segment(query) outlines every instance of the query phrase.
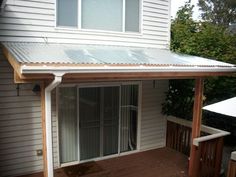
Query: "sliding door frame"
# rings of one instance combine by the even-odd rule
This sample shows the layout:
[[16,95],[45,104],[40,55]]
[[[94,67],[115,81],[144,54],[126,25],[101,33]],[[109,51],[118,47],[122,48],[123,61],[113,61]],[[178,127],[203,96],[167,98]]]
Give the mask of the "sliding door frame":
[[[77,164],[90,161],[93,160],[95,161],[107,159],[120,156],[125,155],[136,153],[140,151],[141,131],[141,113],[142,93],[142,81],[126,81],[122,82],[114,82],[90,83],[70,84],[60,84],[56,90],[56,107],[57,137],[57,155],[60,168],[61,167],[63,167]],[[82,88],[91,88],[95,87],[119,87],[119,112],[118,139],[118,153],[101,157],[94,158],[86,160],[80,160],[80,148],[79,119],[79,89]],[[78,152],[78,160],[73,162],[61,163],[60,158],[60,150],[59,143],[60,145],[59,132],[59,120],[58,115],[59,95],[59,87],[76,87],[77,91],[77,132]],[[136,150],[124,152],[120,152],[120,136],[121,112],[121,86],[123,85],[138,85],[138,107],[137,128],[137,133],[136,138],[137,136],[137,141]]]

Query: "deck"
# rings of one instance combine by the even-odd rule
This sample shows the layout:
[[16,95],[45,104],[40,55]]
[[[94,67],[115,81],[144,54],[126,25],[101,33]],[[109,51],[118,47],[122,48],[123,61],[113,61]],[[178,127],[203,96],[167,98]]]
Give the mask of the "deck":
[[[161,148],[159,149],[151,150],[147,151],[119,157],[100,161],[86,163],[78,165],[62,168],[55,170],[54,176],[57,177],[80,177],[78,176],[87,177],[187,177],[188,161],[186,156],[174,150],[167,148]],[[36,173],[30,175],[20,176],[23,177],[43,177],[43,173]]]

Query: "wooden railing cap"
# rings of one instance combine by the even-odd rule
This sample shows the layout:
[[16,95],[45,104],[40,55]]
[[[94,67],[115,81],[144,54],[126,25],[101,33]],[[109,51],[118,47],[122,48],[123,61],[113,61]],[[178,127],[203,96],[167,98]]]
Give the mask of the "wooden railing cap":
[[[210,140],[217,138],[223,137],[231,134],[230,133],[230,132],[225,131],[211,127],[203,125],[201,125],[201,131],[205,132],[206,133],[211,134],[209,135],[197,138],[194,138],[193,143],[193,145],[198,146],[199,146],[199,143]],[[169,116],[168,115],[167,120],[181,125],[186,126],[191,128],[192,126],[192,122],[190,121],[179,118],[173,117],[174,116]],[[235,160],[236,158],[236,153],[235,155]]]
[[232,160],[236,161],[236,151],[235,151],[231,153],[231,160]]

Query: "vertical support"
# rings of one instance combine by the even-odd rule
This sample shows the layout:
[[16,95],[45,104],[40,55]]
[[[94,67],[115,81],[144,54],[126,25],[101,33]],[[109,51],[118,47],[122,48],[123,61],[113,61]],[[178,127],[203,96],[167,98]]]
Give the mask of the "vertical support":
[[189,166],[189,176],[192,177],[197,177],[197,173],[199,169],[199,156],[198,147],[194,146],[193,143],[193,139],[199,137],[200,137],[201,129],[202,110],[202,100],[203,96],[204,82],[203,78],[197,78],[195,81],[195,95],[194,99],[193,116],[192,128],[191,145],[190,157]]
[[224,142],[224,138],[223,137],[219,137],[221,138],[218,138],[216,146],[216,151],[215,166],[215,170],[214,177],[219,177],[221,172],[221,166],[223,151]]
[[42,89],[41,90],[41,103],[42,119],[43,139],[43,150],[44,170],[44,177],[52,177],[54,176],[53,169],[53,159],[52,140],[52,124],[51,105],[51,92],[56,86],[60,84],[62,80],[62,75],[63,77],[64,73],[57,73],[57,74],[52,82],[51,82],[46,88],[45,83],[41,84]]
[[45,115],[45,84],[43,81],[41,84],[41,113],[42,125],[42,129],[43,133],[42,131],[43,138],[42,136],[43,144],[43,165],[44,173],[44,177],[48,177],[47,174],[47,153],[46,138],[46,130]]
[[49,86],[45,88],[45,116],[46,132],[45,130],[46,136],[46,142],[47,164],[47,177],[53,177],[53,159],[52,142],[52,124],[51,107],[51,90],[47,90],[47,89]]
[[229,162],[228,169],[227,177],[236,177],[236,161],[235,161],[231,159]]

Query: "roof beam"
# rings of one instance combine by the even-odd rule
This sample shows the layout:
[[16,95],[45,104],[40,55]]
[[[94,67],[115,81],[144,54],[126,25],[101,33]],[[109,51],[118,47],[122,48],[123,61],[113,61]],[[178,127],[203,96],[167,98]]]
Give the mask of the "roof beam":
[[161,79],[161,78],[165,79],[169,79],[174,78],[172,79],[185,78],[205,77],[216,76],[229,76],[233,74],[234,73],[222,72],[139,72],[135,73],[88,73],[82,73],[78,74],[74,73],[65,74],[63,78],[64,81],[69,80],[77,79],[82,80],[109,80],[132,79],[136,80],[145,79]]
[[18,62],[16,60],[13,56],[7,49],[7,48],[3,46],[3,53],[4,55],[7,59],[9,63],[10,63],[14,70],[17,74],[19,77],[20,79],[21,77],[21,64]]
[[[136,72],[132,73],[68,73],[63,76],[63,82],[84,81],[96,81],[127,80],[138,80],[157,79],[193,79],[198,77],[202,77],[223,76],[236,76],[235,73],[227,72]],[[54,77],[53,74],[21,74],[19,77],[19,74],[16,80],[19,82],[24,83],[31,81],[40,80],[53,80]]]

